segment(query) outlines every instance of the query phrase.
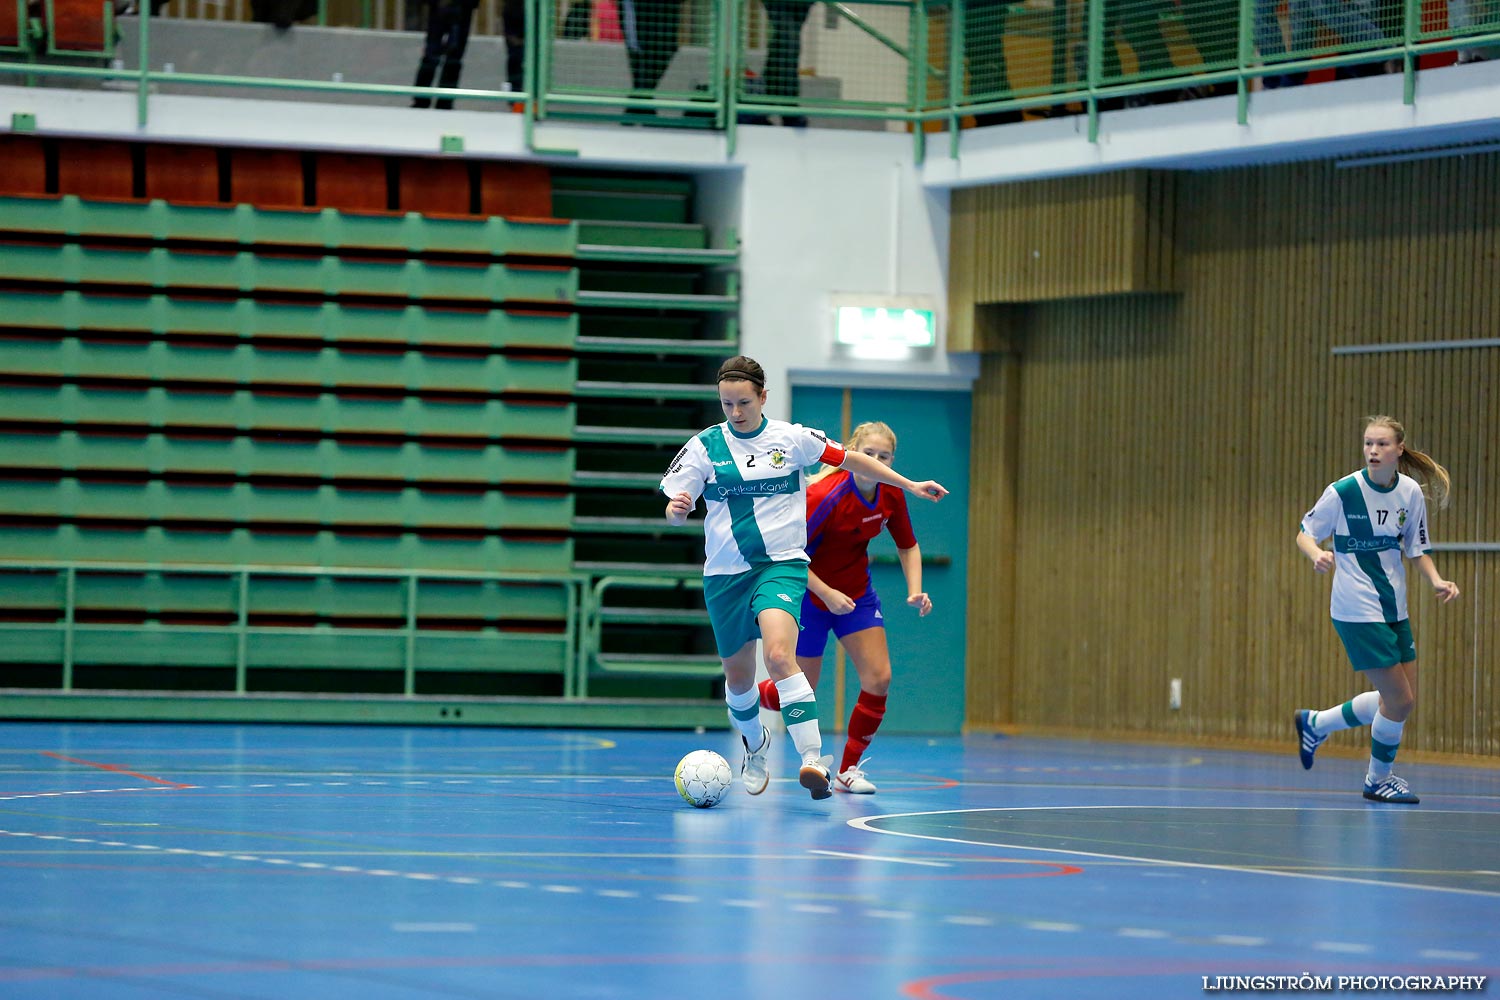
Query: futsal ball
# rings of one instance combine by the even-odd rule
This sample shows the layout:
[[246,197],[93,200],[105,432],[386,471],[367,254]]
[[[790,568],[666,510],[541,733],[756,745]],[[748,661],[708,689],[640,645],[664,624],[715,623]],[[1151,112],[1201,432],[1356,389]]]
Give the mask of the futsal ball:
[[675,772],[675,782],[677,790],[685,801],[698,808],[708,808],[720,802],[726,795],[732,784],[732,773],[726,760],[716,752],[708,750],[696,750],[683,757],[677,765]]

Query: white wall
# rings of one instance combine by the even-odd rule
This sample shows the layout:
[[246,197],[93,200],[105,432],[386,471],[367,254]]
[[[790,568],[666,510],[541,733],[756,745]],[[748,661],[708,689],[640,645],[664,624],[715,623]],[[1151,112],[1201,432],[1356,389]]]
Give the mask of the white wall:
[[833,295],[920,296],[930,299],[938,314],[940,339],[945,328],[948,227],[948,193],[924,191],[909,136],[896,134],[759,128],[741,130],[737,159],[744,164],[738,186],[743,298],[741,313],[743,350],[766,366],[772,394],[767,407],[773,416],[785,417],[790,383],[967,387],[976,373],[974,358],[950,358],[941,347],[928,360],[899,362],[855,361],[833,357]]

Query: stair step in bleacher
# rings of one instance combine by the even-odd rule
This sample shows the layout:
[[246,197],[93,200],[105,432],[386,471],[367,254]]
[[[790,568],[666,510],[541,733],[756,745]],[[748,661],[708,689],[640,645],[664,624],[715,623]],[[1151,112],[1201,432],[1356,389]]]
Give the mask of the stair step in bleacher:
[[657,576],[668,574],[701,577],[703,566],[701,562],[689,563],[594,560],[577,560],[572,564],[575,571],[601,575],[628,575]]
[[683,354],[709,356],[733,355],[739,348],[738,340],[692,340],[669,338],[648,338],[597,336],[577,336],[574,342],[575,349],[582,353],[620,353]]
[[0,524],[0,548],[8,559],[20,561],[54,561],[58,559],[92,559],[106,552],[111,559],[132,562],[171,563],[223,563],[311,565],[344,568],[380,568],[557,573],[572,569],[572,539],[507,538],[494,533],[481,537],[433,537],[409,531],[398,536],[341,535],[327,530],[308,535],[262,534],[243,528],[207,531],[148,525],[133,528],[62,524],[49,527],[18,527]]
[[631,309],[674,309],[713,312],[729,312],[739,309],[739,300],[737,296],[710,294],[693,294],[583,290],[576,291],[575,301],[580,306]]
[[263,486],[241,482],[208,485],[154,480],[138,483],[91,481],[65,476],[49,482],[0,477],[0,517],[16,522],[28,519],[145,521],[185,525],[241,524],[257,530],[300,531],[332,530],[393,532],[397,529],[480,533],[509,529],[566,530],[574,518],[573,495],[493,490],[460,493],[424,491],[411,487],[378,490],[337,488],[332,486]]
[[[291,293],[317,297],[362,296],[407,300],[447,300],[463,302],[564,304],[576,300],[579,272],[571,268],[499,265],[467,266],[414,261],[394,262],[344,259],[332,256],[294,258],[262,255],[243,251],[219,254],[162,249],[130,250],[101,249],[73,244],[57,247],[0,243],[0,268],[11,281],[113,287],[124,285],[147,289],[189,289],[229,293],[241,297],[254,293]],[[695,296],[677,296],[686,300],[674,308],[692,308]],[[723,298],[733,306],[738,300]]]
[[662,478],[657,473],[635,472],[602,472],[579,470],[572,476],[572,484],[576,487],[611,487],[630,486],[654,491]]
[[580,318],[574,313],[529,309],[522,311],[426,308],[416,304],[347,307],[334,303],[259,302],[249,299],[218,301],[153,293],[136,295],[94,294],[72,290],[34,291],[0,290],[0,328],[167,335],[175,337],[261,339],[271,342],[305,342],[408,345],[414,348],[439,347],[466,349],[567,348],[576,338]]
[[631,262],[714,266],[737,263],[738,253],[733,250],[703,248],[699,249],[667,247],[615,246],[591,244],[578,245],[575,258],[581,261],[600,262]]
[[70,337],[38,339],[15,337],[0,340],[9,373],[55,376],[66,379],[127,378],[154,381],[206,380],[220,386],[231,383],[241,386],[318,386],[331,389],[367,388],[409,392],[567,394],[576,383],[576,361],[563,357],[511,357],[497,353],[469,357],[396,348],[386,351],[340,351],[332,347],[306,348],[247,344],[229,341],[222,344],[180,343],[160,340],[125,342],[98,335],[86,338]]
[[0,198],[0,231],[72,236],[105,236],[161,242],[187,242],[236,246],[283,246],[387,250],[408,254],[439,253],[481,254],[494,257],[513,256],[570,257],[577,245],[577,224],[560,219],[451,219],[408,213],[342,213],[331,208],[298,210],[257,208],[251,205],[207,206],[172,204],[158,199],[145,202],[112,202],[67,195],[53,198]]
[[690,654],[601,654],[595,656],[595,665],[602,670],[612,672],[658,673],[708,677],[715,677],[723,672],[723,664],[719,659]]
[[686,224],[691,210],[689,191],[684,190],[634,190],[564,189],[555,179],[552,196],[553,214],[562,218],[591,222],[613,222]]
[[606,607],[598,609],[596,613],[598,620],[605,622],[642,622],[652,625],[677,624],[696,625],[709,624],[710,618],[707,611],[673,610],[650,607]]
[[635,427],[617,427],[598,425],[579,425],[574,428],[572,439],[578,442],[620,442],[680,445],[696,434],[701,428],[690,429]]
[[688,385],[669,383],[587,381],[580,380],[575,383],[575,396],[606,398],[686,399],[715,399],[715,388],[710,385]]
[[691,535],[702,531],[701,523],[691,520],[681,525],[672,525],[661,517],[623,517],[584,516],[571,518],[573,531],[610,533]]
[[[90,384],[49,384],[12,377],[0,380],[0,419],[36,423],[40,421],[181,430],[196,427],[218,434],[227,429],[317,433],[327,436],[368,435],[440,436],[480,443],[490,440],[525,438],[568,442],[575,422],[574,405],[489,399],[421,398],[375,398],[366,393],[309,392],[292,395],[286,387],[265,394],[231,386],[223,391],[174,391],[164,386],[120,380]],[[638,440],[685,440],[684,431],[634,431]],[[633,429],[626,428],[619,433],[599,434],[595,440],[628,440]]]
[[24,469],[164,474],[217,474],[243,478],[266,477],[316,477],[324,480],[374,478],[431,484],[462,483],[569,485],[573,479],[576,452],[570,447],[515,447],[494,443],[477,443],[469,447],[426,447],[418,441],[349,444],[335,439],[297,440],[267,431],[262,438],[234,432],[212,437],[198,428],[184,430],[180,435],[155,431],[132,432],[120,427],[84,432],[37,425],[0,432],[0,450],[7,466]]

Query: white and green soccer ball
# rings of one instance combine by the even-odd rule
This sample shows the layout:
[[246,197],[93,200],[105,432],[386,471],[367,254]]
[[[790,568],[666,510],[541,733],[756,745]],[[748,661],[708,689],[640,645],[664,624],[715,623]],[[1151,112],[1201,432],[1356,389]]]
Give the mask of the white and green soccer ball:
[[728,792],[732,783],[732,773],[726,760],[716,752],[708,750],[696,750],[689,753],[680,760],[675,771],[675,783],[678,791],[685,801],[697,808],[708,808],[720,802]]

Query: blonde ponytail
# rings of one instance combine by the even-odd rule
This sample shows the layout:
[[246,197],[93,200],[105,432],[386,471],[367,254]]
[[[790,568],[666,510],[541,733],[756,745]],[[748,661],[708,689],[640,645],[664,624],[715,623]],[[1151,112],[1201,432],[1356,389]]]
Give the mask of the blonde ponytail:
[[[1447,507],[1451,499],[1451,479],[1448,470],[1425,452],[1406,446],[1398,461],[1398,471],[1415,479],[1422,485],[1424,495],[1439,509]],[[1403,426],[1391,416],[1375,415],[1366,418],[1364,427],[1381,426],[1391,430],[1400,444],[1405,444],[1405,431]]]

